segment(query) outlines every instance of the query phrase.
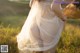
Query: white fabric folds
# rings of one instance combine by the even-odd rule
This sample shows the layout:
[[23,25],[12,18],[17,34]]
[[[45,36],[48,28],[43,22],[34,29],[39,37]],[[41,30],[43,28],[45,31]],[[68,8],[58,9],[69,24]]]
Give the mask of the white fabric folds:
[[32,6],[29,14],[27,20],[26,20],[24,25],[23,26],[21,31],[18,35],[17,38],[18,46],[19,50],[23,50],[38,51],[44,51],[49,49],[55,46],[58,42],[60,38],[61,34],[62,31],[64,26],[64,22],[59,18],[55,15],[55,14],[51,9],[51,2],[42,2],[38,3],[40,2],[35,2]]

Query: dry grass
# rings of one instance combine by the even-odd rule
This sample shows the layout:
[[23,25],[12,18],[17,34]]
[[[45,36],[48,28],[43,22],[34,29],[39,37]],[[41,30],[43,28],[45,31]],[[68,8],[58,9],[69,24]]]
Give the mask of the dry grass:
[[[57,49],[57,53],[80,53],[80,26],[73,25],[69,24],[67,24],[63,32],[59,43]],[[9,45],[9,52],[7,53],[18,53],[18,51],[16,39],[16,35],[19,33],[20,29],[19,27],[15,28],[11,28],[8,26],[9,27],[4,27],[0,25],[0,45],[5,45],[3,44]]]
[[76,26],[69,24],[67,24],[63,33],[62,32],[62,36],[58,46],[57,51],[59,53],[80,53],[80,27],[75,25]]

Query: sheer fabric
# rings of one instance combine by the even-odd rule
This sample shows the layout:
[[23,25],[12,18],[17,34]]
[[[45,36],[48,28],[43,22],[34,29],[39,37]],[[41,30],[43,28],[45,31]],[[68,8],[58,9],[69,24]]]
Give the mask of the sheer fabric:
[[26,50],[35,51],[44,51],[49,49],[55,46],[58,42],[60,38],[61,34],[62,31],[64,26],[64,22],[51,10],[51,5],[52,1],[51,3],[52,0],[51,1],[47,0],[43,1],[45,2],[38,2],[36,1],[32,6],[29,14],[28,17],[25,22],[20,33],[18,34],[17,38],[18,46],[19,50],[24,50],[28,51]]

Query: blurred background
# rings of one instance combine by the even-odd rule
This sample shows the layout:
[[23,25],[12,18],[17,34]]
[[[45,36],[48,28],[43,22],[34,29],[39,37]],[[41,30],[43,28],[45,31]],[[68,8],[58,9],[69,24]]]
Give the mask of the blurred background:
[[28,2],[29,4],[29,0],[0,0],[0,24],[3,24],[5,26],[9,24],[10,26],[14,26],[15,27],[19,25],[22,25],[24,20],[26,19],[30,8],[29,7]]
[[[7,53],[19,53],[17,46],[16,37],[17,35],[20,31],[25,21],[26,20],[30,9],[29,4],[29,0],[0,0],[0,45],[7,45],[9,46],[8,50],[9,48],[9,52]],[[78,4],[71,4],[67,6],[68,5],[66,4],[62,4],[63,8],[64,8],[63,13],[64,11],[64,14],[68,16],[68,18],[67,16],[68,20],[66,24],[60,40],[60,41],[56,50],[56,53],[80,53],[80,3]],[[76,1],[80,1],[80,0],[76,0]],[[67,7],[65,8],[66,5]]]

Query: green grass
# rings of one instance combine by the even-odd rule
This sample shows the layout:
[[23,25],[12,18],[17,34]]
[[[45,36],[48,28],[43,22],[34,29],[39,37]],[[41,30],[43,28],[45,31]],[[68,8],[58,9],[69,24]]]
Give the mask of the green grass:
[[1,24],[0,27],[0,45],[8,45],[9,47],[9,53],[18,53],[17,43],[16,40],[16,36],[20,30],[18,29],[20,28],[10,28],[9,26],[7,27],[3,27]]
[[[57,53],[80,53],[80,27],[79,24],[76,25],[74,25],[75,23],[74,24],[70,24],[68,23],[66,24],[66,27],[65,27],[60,40],[60,42],[58,43],[58,46],[56,50],[57,50]],[[16,18],[13,18],[11,19],[11,18],[8,18],[9,20],[8,21],[11,20],[12,25],[14,23],[15,25],[13,26],[13,27],[9,25],[8,25],[8,23],[6,23],[7,22],[7,17],[6,20],[4,19],[4,21],[3,22],[7,25],[4,27],[4,25],[3,24],[0,25],[0,45],[4,45],[4,44],[9,45],[9,53],[18,53],[17,42],[16,42],[16,35],[20,32],[22,24],[19,25],[19,23],[23,22],[24,23],[24,20],[27,18],[24,16],[25,18],[24,19],[21,19],[21,18],[20,19],[16,17]],[[17,21],[19,19],[19,20],[23,20],[23,21],[19,22]],[[14,26],[16,26],[15,28]],[[15,22],[17,22],[15,23]],[[5,21],[5,22],[4,22]],[[71,23],[71,22],[70,23]],[[72,22],[73,23],[73,22]]]
[[69,24],[67,24],[62,34],[62,36],[58,45],[57,52],[60,53],[80,53],[80,26],[73,25]]
[[5,28],[6,27],[7,27],[8,24],[10,27],[15,27],[22,26],[24,23],[27,17],[28,16],[22,16],[18,15],[20,16],[16,15],[18,16],[6,16],[2,18],[0,18],[0,24],[3,24]]

